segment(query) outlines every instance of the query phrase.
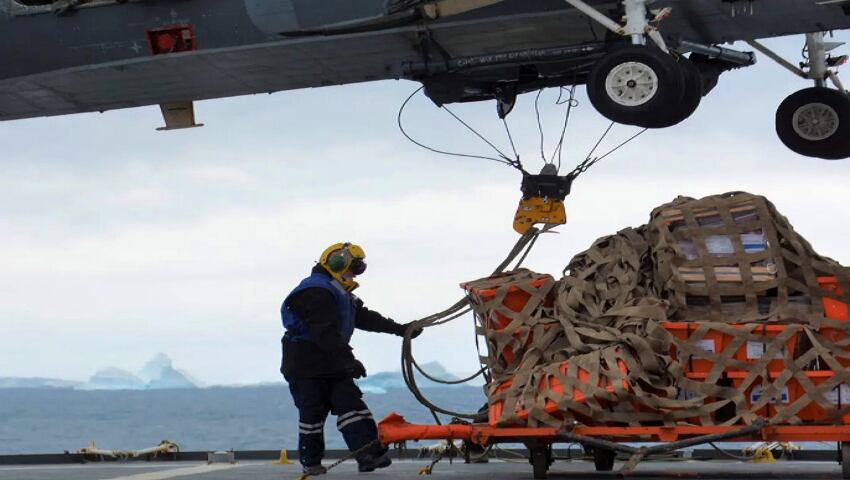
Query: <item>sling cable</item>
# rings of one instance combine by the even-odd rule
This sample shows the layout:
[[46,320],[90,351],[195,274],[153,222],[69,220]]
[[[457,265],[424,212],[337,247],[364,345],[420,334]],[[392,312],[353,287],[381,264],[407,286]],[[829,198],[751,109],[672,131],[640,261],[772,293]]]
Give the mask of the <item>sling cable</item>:
[[[514,228],[521,236],[507,256],[495,269],[493,274],[519,268],[527,257],[540,235],[566,223],[565,197],[570,193],[574,180],[594,165],[612,154],[648,130],[644,128],[603,155],[594,155],[614,127],[613,121],[606,129],[582,162],[566,175],[559,175],[567,129],[572,111],[580,103],[575,99],[576,85],[570,87],[561,87],[555,105],[566,105],[566,111],[556,146],[551,155],[546,155],[544,132],[539,105],[543,90],[539,91],[535,100],[535,108],[540,139],[540,155],[544,162],[541,172],[536,175],[528,173],[521,162],[511,131],[506,119],[509,110],[498,109],[514,157],[507,156],[489,140],[444,105],[440,107],[467,130],[496,152],[495,156],[451,152],[431,147],[416,140],[407,131],[404,125],[404,113],[408,105],[425,87],[418,88],[404,101],[399,110],[397,120],[400,131],[409,141],[424,149],[438,154],[497,162],[520,171],[523,177],[521,187],[522,195],[514,221]],[[447,385],[454,385],[469,382],[481,376],[489,383],[490,377],[486,365],[482,364],[477,372],[469,377],[457,380],[448,380],[435,377],[424,370],[416,360],[412,348],[412,335],[415,331],[445,324],[462,317],[471,311],[468,298],[464,298],[445,310],[410,323],[404,337],[401,358],[401,367],[405,384],[417,400],[430,411],[437,424],[442,424],[438,414],[451,415],[453,422],[486,421],[487,415],[486,409],[476,412],[459,412],[438,406],[429,400],[417,385],[416,372],[431,381]],[[480,358],[479,338],[476,332],[475,339]]]
[[399,110],[397,120],[400,131],[409,141],[426,150],[443,155],[492,161],[517,169],[522,175],[521,189],[522,195],[514,218],[513,227],[517,233],[524,234],[537,224],[551,227],[566,224],[567,220],[565,200],[570,193],[575,180],[594,165],[612,154],[644,133],[647,129],[641,130],[606,153],[595,156],[596,152],[616,124],[612,121],[582,162],[566,175],[560,175],[564,144],[572,110],[580,104],[575,97],[576,85],[569,87],[559,87],[559,94],[555,105],[566,105],[564,120],[558,141],[550,156],[546,154],[544,132],[540,111],[540,99],[545,89],[540,89],[535,99],[535,109],[540,139],[540,155],[544,164],[539,174],[531,174],[523,166],[506,117],[511,110],[498,109],[499,117],[502,122],[513,153],[512,157],[507,155],[483,135],[445,105],[439,106],[463,127],[479,139],[494,151],[496,156],[452,152],[433,148],[418,141],[410,135],[404,125],[404,112],[416,95],[422,91],[425,87],[418,88],[404,101]]

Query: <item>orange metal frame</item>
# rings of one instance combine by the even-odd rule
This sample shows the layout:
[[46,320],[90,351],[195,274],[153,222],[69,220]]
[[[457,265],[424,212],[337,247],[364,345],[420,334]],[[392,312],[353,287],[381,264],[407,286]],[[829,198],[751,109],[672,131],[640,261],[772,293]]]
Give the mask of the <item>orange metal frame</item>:
[[[386,445],[408,441],[433,440],[467,440],[483,445],[492,443],[521,442],[528,439],[549,444],[554,441],[560,430],[555,428],[509,427],[495,427],[485,424],[411,425],[400,415],[392,413],[379,423],[379,435],[382,442]],[[590,437],[600,437],[608,440],[634,443],[647,442],[671,442],[683,439],[715,434],[727,433],[742,428],[738,426],[685,426],[663,427],[577,427],[571,430],[572,434]],[[728,439],[731,441],[850,441],[850,425],[808,425],[804,426],[768,426],[761,430],[760,435]]]

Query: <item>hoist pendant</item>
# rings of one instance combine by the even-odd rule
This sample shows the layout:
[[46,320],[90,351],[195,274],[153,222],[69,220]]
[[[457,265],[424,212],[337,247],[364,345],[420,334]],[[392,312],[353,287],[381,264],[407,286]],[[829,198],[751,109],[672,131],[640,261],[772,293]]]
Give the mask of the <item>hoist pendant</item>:
[[564,202],[561,200],[544,197],[532,197],[521,199],[515,217],[513,225],[514,230],[520,234],[524,234],[536,224],[557,225],[562,225],[567,223],[567,217]]

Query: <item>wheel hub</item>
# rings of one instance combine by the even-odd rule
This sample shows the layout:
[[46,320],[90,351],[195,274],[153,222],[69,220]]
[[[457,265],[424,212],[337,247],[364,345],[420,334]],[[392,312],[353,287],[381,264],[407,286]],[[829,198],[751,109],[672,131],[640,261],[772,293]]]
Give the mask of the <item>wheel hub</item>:
[[838,114],[835,109],[824,103],[812,103],[801,106],[794,114],[792,120],[792,125],[795,133],[805,140],[816,142],[825,140],[833,135],[838,131],[840,122]]
[[627,107],[637,107],[645,104],[654,98],[659,89],[659,79],[655,71],[649,66],[640,62],[625,62],[612,69],[606,77],[605,85],[606,91],[610,99],[619,105]]

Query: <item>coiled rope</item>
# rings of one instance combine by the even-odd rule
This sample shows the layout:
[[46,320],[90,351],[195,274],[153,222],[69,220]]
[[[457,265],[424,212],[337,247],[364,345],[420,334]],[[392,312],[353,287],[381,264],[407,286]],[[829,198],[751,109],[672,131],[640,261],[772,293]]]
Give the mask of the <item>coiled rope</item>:
[[[441,423],[437,413],[478,421],[486,417],[486,412],[478,412],[474,413],[453,411],[434,404],[423,394],[416,381],[415,372],[417,371],[426,378],[437,383],[448,385],[455,385],[468,382],[482,375],[486,375],[487,366],[483,366],[478,372],[466,378],[458,380],[448,380],[436,378],[424,371],[416,361],[412,349],[412,334],[420,329],[424,329],[446,324],[463,316],[471,311],[468,298],[463,298],[445,310],[428,316],[410,323],[405,333],[402,347],[401,362],[403,378],[408,388],[417,400],[430,411],[437,423]],[[520,237],[507,256],[493,271],[494,275],[504,272],[517,257],[521,257],[515,268],[519,267],[528,254],[540,235],[549,231],[553,227],[544,227],[541,229],[533,228]]]

